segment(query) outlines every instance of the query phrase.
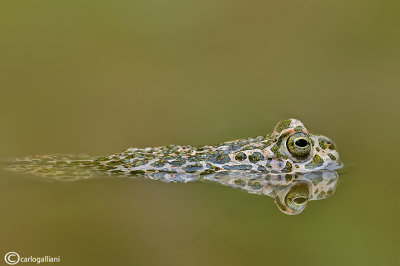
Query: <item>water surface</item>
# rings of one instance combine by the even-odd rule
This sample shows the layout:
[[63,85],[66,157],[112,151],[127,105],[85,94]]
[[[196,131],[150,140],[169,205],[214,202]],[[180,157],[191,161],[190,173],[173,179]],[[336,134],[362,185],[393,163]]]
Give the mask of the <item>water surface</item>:
[[400,182],[396,161],[399,157],[398,133],[400,129],[398,104],[400,39],[398,32],[399,22],[399,1],[337,1],[333,2],[289,1],[240,2],[204,1],[200,2],[114,1],[24,2],[2,1],[0,11],[2,34],[0,38],[0,152],[2,158],[54,153],[108,155],[128,148],[174,144],[203,145],[270,133],[278,120],[293,117],[302,120],[310,131],[328,136],[336,143],[344,165],[335,194],[325,200],[309,202],[305,211],[295,216],[283,215],[270,198],[211,182],[178,183],[172,184],[141,178],[114,178],[107,176],[71,182],[51,182],[29,175],[0,172],[0,256],[9,251],[35,256],[58,255],[65,265],[400,265],[400,249],[398,189]]

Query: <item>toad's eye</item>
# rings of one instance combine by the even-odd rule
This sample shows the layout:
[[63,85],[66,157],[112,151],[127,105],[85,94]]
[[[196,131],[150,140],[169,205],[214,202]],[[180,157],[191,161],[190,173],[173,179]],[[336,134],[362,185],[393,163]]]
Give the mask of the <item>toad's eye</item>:
[[286,196],[284,200],[286,205],[293,210],[300,211],[305,208],[306,205],[309,200],[310,196],[309,185],[306,183],[299,183],[292,186],[292,187]]
[[307,157],[310,153],[311,149],[311,142],[309,137],[305,133],[299,132],[300,133],[296,133],[289,137],[286,144],[288,149],[292,156],[293,156],[299,159],[303,159]]

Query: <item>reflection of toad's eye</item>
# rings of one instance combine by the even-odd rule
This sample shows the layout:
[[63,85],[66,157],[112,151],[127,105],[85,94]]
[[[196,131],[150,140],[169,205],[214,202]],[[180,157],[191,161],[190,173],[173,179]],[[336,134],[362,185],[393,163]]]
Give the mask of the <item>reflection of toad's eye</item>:
[[288,193],[285,198],[285,204],[292,209],[296,210],[300,210],[304,208],[309,199],[310,194],[308,186],[306,183],[300,183],[293,186]]
[[296,157],[297,158],[302,159],[308,156],[311,150],[311,142],[309,138],[305,133],[300,132],[294,134],[288,138],[287,143],[287,147],[292,156]]

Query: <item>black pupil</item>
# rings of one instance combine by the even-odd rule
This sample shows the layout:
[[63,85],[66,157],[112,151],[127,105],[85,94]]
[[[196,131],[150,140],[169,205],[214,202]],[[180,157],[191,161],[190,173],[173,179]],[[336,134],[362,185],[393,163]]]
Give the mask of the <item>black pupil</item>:
[[304,147],[308,145],[308,141],[304,139],[300,139],[296,140],[295,144],[300,147]]
[[296,204],[300,204],[304,203],[307,199],[303,197],[298,197],[300,198],[296,198],[293,200]]

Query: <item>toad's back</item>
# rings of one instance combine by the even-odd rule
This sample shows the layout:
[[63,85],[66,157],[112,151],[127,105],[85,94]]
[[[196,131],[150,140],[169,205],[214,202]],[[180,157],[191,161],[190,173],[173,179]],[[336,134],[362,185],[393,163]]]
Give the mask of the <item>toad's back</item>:
[[65,169],[77,171],[87,169],[103,173],[131,174],[135,175],[142,174],[154,177],[167,177],[171,179],[178,178],[190,179],[196,176],[218,173],[242,172],[261,173],[290,173],[299,172],[303,173],[317,170],[334,169],[341,167],[335,144],[327,137],[311,134],[298,119],[287,119],[279,122],[272,133],[264,136],[225,142],[218,145],[198,147],[173,145],[153,148],[130,148],[123,152],[109,156],[86,158],[80,158],[57,156],[32,157],[14,160],[12,165],[7,168],[10,170],[28,172],[44,175],[65,175]]

